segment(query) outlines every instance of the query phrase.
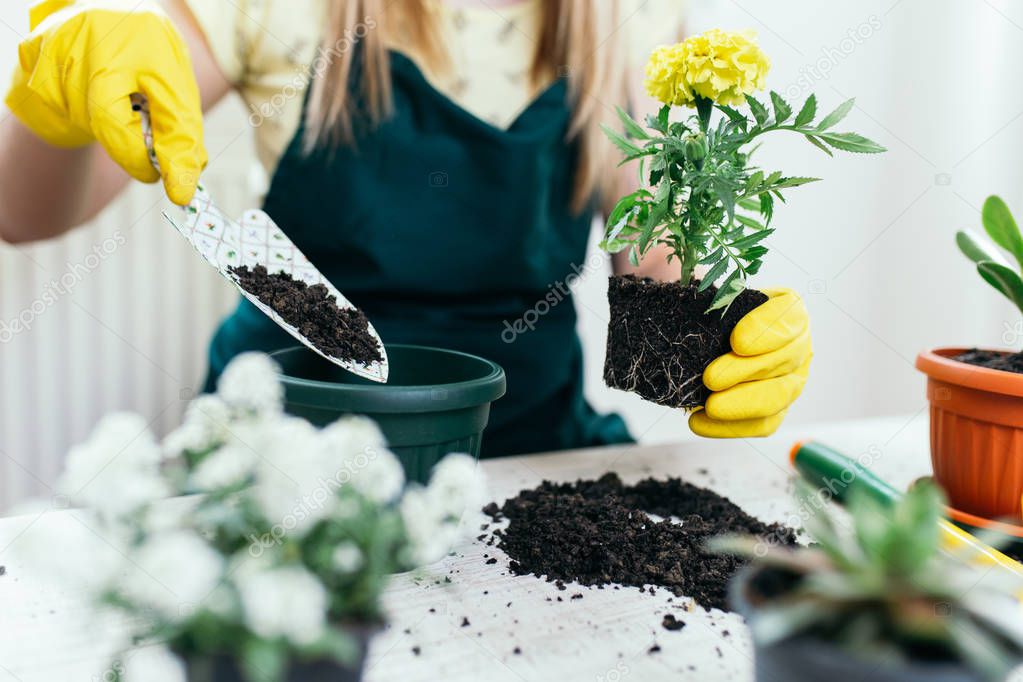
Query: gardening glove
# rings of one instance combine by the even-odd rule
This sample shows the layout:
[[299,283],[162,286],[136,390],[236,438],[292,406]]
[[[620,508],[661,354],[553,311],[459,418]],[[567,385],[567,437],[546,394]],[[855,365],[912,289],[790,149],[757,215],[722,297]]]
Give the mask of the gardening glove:
[[812,353],[808,314],[799,295],[790,289],[764,290],[769,299],[742,318],[733,330],[730,339],[732,351],[713,360],[703,373],[703,382],[712,392],[704,407],[690,415],[689,426],[699,436],[714,438],[757,437],[773,434],[783,420],[788,408],[801,392],[808,374]]
[[111,158],[136,179],[151,183],[160,178],[149,159],[142,136],[139,113],[132,110],[130,95],[139,91],[149,100],[156,154],[164,176],[165,191],[170,199],[181,206],[189,202],[208,158],[204,147],[200,96],[186,44],[168,16],[152,0],[78,0],[46,0],[30,9],[30,34],[19,46],[19,63],[4,102],[13,114],[40,138],[55,147],[78,148],[99,141]]

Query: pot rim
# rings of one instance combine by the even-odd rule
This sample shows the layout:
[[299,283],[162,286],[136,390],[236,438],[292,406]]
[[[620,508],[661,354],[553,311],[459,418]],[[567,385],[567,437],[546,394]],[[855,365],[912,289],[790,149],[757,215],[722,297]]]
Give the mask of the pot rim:
[[[972,349],[967,347],[940,347],[920,352],[916,358],[915,367],[930,378],[969,388],[1016,397],[1023,397],[1023,374],[987,368],[956,361],[951,357]],[[993,348],[978,348],[978,350],[1001,353],[1012,353],[1016,351]]]
[[[297,404],[312,406],[330,405],[335,407],[356,406],[364,413],[392,413],[431,412],[477,406],[490,403],[503,396],[506,390],[505,371],[495,362],[469,353],[436,347],[412,344],[390,344],[386,346],[389,352],[397,349],[420,351],[459,357],[482,365],[483,371],[479,377],[461,381],[425,385],[371,384],[343,384],[292,376],[283,371],[278,375],[284,387],[298,390],[299,395],[289,395],[288,400]],[[311,352],[302,346],[294,346],[271,352],[270,358],[277,360],[289,354]]]
[[977,530],[998,532],[1016,538],[1023,539],[1023,526],[1013,524],[1002,521],[992,519],[988,519],[947,505],[946,511],[951,519],[956,522],[970,526]]

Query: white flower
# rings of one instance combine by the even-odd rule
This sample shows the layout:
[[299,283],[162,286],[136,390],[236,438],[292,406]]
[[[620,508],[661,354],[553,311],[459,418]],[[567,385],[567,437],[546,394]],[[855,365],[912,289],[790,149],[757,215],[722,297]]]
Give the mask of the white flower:
[[153,607],[172,620],[188,617],[215,588],[221,579],[224,563],[222,556],[194,532],[177,530],[148,538],[132,557],[132,566],[122,588],[126,596],[141,605]]
[[232,360],[225,369],[218,382],[217,393],[229,407],[242,411],[247,411],[262,414],[272,414],[281,411],[283,396],[283,388],[279,380],[279,368],[266,354],[250,352],[241,354]]
[[68,456],[65,471],[57,482],[57,491],[68,497],[72,504],[92,507],[107,517],[118,517],[135,511],[151,501],[171,494],[170,488],[160,473],[161,452],[143,417],[127,413],[115,413],[104,418],[97,426],[86,442],[73,448]]
[[119,678],[124,682],[187,682],[185,666],[171,651],[164,646],[149,646],[136,650],[130,651],[126,656],[123,663],[123,672]]
[[466,511],[475,512],[482,507],[485,502],[486,485],[484,474],[473,457],[463,454],[450,454],[438,463],[432,471],[429,486],[431,494],[438,503],[444,505],[447,512],[452,517],[461,518]]
[[332,556],[333,562],[336,568],[343,573],[353,573],[359,569],[363,564],[363,556],[361,551],[355,543],[350,541],[346,541],[339,544],[335,549]]
[[198,465],[192,474],[191,481],[196,490],[211,491],[231,487],[245,481],[252,472],[256,461],[256,456],[252,449],[244,445],[236,445],[232,444],[221,447],[207,455]]
[[225,441],[229,433],[229,426],[232,420],[232,410],[220,397],[213,395],[204,395],[197,398],[190,403],[185,413],[182,425],[167,436],[163,443],[164,454],[168,457],[176,457],[187,451],[200,452],[207,450]]
[[303,419],[283,416],[264,424],[259,435],[249,443],[256,450],[255,485],[250,493],[270,525],[280,524],[290,531],[304,532],[313,526],[315,522],[330,515],[337,500],[336,492],[340,484],[335,478],[337,465],[329,459],[315,428]]
[[300,646],[312,644],[322,636],[325,627],[328,598],[326,591],[316,577],[300,566],[290,566],[266,571],[248,572],[238,576],[237,584],[248,627],[257,635],[264,638],[283,637]]
[[375,423],[366,417],[349,416],[336,421],[321,432],[322,441],[330,459],[338,465],[335,476],[340,483],[347,483],[369,500],[382,504],[395,500],[403,489],[405,480],[403,467],[392,452],[386,448],[384,437]]
[[442,506],[438,505],[428,490],[420,486],[407,489],[400,503],[400,511],[409,541],[412,561],[417,565],[425,565],[438,561],[448,553],[460,536],[457,525],[446,522],[446,513]]
[[435,467],[428,487],[417,486],[407,491],[401,501],[400,510],[411,546],[413,560],[420,565],[437,561],[450,551],[458,541],[467,535],[468,530],[475,527],[486,494],[483,474],[473,458],[467,455],[453,454],[446,457]]

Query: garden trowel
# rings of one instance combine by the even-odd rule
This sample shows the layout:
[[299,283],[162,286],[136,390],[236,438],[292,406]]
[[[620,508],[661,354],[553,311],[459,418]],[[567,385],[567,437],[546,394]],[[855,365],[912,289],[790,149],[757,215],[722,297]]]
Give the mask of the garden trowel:
[[[286,273],[310,286],[323,284],[341,309],[358,309],[325,278],[264,211],[256,209],[245,211],[240,220],[232,219],[214,203],[201,180],[191,202],[182,209],[182,217],[177,219],[164,212],[164,216],[204,259],[235,285],[245,298],[301,343],[327,360],[359,376],[376,382],[385,383],[388,378],[387,351],[371,323],[367,330],[375,341],[382,359],[367,365],[326,355],[275,311],[242,287],[231,268],[264,266],[269,274]],[[152,128],[147,103],[143,95],[132,95],[132,107],[140,113],[145,143],[151,162],[159,173],[160,169],[154,148]]]

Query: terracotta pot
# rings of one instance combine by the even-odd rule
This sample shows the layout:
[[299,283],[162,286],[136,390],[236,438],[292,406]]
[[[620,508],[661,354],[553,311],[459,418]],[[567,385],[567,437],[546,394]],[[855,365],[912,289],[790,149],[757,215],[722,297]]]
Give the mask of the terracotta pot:
[[930,433],[932,464],[936,481],[946,490],[951,507],[989,519],[1004,517],[1020,518],[1023,489],[1023,374],[995,370],[955,361],[950,358],[969,349],[963,348],[940,348],[918,354],[915,366],[928,376],[927,395],[930,405]]

